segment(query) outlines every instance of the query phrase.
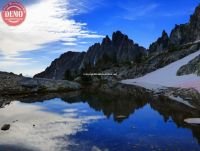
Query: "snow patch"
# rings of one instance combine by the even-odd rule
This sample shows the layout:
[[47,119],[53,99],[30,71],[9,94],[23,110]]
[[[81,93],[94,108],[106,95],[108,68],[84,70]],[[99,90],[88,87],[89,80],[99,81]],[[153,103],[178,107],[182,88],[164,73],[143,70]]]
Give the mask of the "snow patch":
[[169,98],[183,104],[192,108],[196,108],[192,105],[187,101],[178,96],[178,97],[173,96],[169,96]]
[[200,118],[187,118],[189,119],[185,119],[184,122],[191,124],[200,124]]
[[131,82],[128,80],[123,80],[122,83],[124,84],[133,85],[145,88],[146,89],[156,92],[160,92],[160,90],[167,89],[167,88],[161,85],[148,83],[140,82]]
[[154,90],[154,91],[165,88],[166,87],[188,88],[193,88],[200,92],[200,77],[194,74],[179,76],[176,75],[177,72],[182,66],[187,64],[192,60],[199,55],[200,55],[200,51],[195,52],[181,59],[162,68],[148,74],[142,77],[134,79],[122,80],[121,83],[135,85],[143,87],[147,89]]

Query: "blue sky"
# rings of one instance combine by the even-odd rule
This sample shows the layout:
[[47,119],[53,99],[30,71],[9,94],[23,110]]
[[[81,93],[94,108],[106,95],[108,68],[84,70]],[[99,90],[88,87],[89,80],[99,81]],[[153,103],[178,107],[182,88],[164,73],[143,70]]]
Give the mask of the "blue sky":
[[[199,0],[122,0],[53,0],[20,0],[26,6],[27,12],[27,17],[25,21],[22,25],[15,27],[8,27],[0,18],[0,70],[12,72],[19,74],[20,73],[31,76],[45,69],[56,58],[66,51],[86,51],[89,46],[96,42],[100,42],[103,36],[107,35],[111,36],[114,31],[119,30],[126,34],[133,40],[146,48],[159,37],[164,29],[169,33],[176,24],[180,24],[188,22],[190,16],[194,11],[195,7],[199,4]],[[8,2],[8,0],[2,0],[0,3],[0,8],[2,8],[4,4]]]

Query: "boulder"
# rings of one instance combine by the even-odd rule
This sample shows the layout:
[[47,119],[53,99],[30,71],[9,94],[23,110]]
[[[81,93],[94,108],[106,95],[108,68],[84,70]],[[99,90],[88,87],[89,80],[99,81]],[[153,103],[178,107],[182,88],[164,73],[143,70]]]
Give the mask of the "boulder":
[[1,128],[2,131],[6,131],[10,129],[10,124],[4,124]]
[[49,92],[66,91],[77,90],[81,88],[80,84],[76,83],[77,82],[72,82],[65,80],[54,80],[50,79],[34,78],[29,78],[9,73],[4,72],[0,72],[0,90],[1,94],[20,94],[25,93],[44,92]]

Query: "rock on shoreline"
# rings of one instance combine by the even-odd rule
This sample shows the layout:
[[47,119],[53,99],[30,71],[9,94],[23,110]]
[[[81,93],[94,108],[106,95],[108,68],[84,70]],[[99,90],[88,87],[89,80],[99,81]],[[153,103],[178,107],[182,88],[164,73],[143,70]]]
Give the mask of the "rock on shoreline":
[[33,78],[29,78],[13,74],[13,73],[0,72],[0,94],[21,94],[25,93],[44,92],[49,92],[68,91],[77,90],[81,88],[80,84],[76,83],[77,82],[72,82],[64,80],[53,80],[47,79]]

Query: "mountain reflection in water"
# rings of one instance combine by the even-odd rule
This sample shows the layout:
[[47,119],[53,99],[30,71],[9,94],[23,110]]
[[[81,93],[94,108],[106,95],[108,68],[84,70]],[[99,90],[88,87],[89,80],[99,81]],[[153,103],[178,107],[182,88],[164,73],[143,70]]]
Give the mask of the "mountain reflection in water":
[[[55,104],[48,104],[48,100],[55,98],[59,98],[69,106],[74,104],[78,111],[80,106],[87,103],[89,107],[84,107],[85,110],[91,114],[103,115],[107,118],[95,121],[97,122],[86,124],[87,131],[81,131],[71,136],[70,139],[80,145],[70,145],[62,150],[92,150],[102,148],[100,149],[117,150],[154,150],[152,149],[159,150],[172,149],[187,150],[188,148],[194,150],[200,150],[200,125],[186,124],[183,119],[190,118],[200,117],[200,112],[199,108],[192,108],[163,96],[157,96],[140,88],[137,88],[132,86],[118,85],[111,88],[105,87],[99,89],[87,90],[79,92],[73,92],[62,94],[54,94],[21,96],[13,98],[1,98],[4,99],[2,106],[7,102],[8,103],[12,100],[19,100],[22,102],[27,103],[46,104],[47,111],[53,110],[55,112],[60,113],[62,109],[61,105],[55,108]],[[86,116],[89,114],[81,112],[82,116]],[[191,131],[193,138],[189,135]],[[171,147],[166,145],[172,143]]]

